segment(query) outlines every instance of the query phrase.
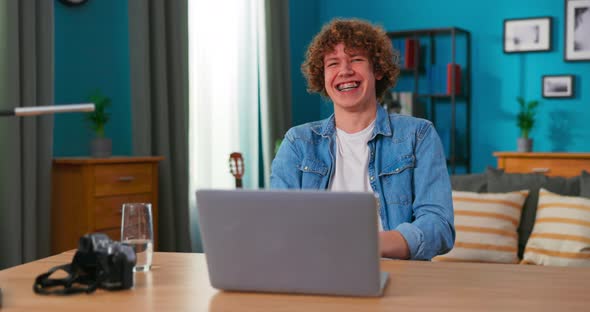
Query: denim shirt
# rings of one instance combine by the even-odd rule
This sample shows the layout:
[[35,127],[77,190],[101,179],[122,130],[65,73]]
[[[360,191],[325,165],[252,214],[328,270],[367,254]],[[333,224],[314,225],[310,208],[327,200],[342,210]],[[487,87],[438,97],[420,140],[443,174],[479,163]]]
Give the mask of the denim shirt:
[[[384,230],[398,230],[408,243],[411,260],[429,260],[434,256],[446,253],[452,249],[455,240],[454,217],[452,204],[450,180],[446,165],[446,158],[439,138],[431,122],[417,118],[395,114],[388,115],[384,109],[378,105],[374,131],[369,143],[370,157],[368,168],[370,184],[379,201],[379,212]],[[335,166],[335,122],[333,115],[327,119],[309,123],[291,128],[287,133],[272,164],[270,187],[276,189],[311,189],[324,190],[328,188]]]

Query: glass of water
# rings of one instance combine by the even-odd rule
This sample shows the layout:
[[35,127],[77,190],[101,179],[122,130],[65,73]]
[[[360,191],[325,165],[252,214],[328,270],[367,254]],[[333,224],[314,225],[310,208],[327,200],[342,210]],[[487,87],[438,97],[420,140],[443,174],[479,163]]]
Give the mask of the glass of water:
[[130,246],[135,250],[137,260],[134,269],[135,272],[149,271],[152,263],[153,247],[153,224],[151,203],[124,203],[122,210],[121,241]]

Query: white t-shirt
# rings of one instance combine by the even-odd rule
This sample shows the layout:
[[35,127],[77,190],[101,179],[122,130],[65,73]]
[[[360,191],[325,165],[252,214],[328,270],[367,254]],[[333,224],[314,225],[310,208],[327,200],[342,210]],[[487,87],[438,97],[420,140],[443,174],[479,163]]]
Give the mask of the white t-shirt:
[[[367,144],[372,136],[375,120],[367,128],[355,133],[349,133],[337,128],[336,137],[335,170],[329,185],[329,190],[335,191],[373,192],[369,179],[368,171],[368,167],[370,156],[370,150]],[[383,230],[379,213],[378,223],[379,231]]]

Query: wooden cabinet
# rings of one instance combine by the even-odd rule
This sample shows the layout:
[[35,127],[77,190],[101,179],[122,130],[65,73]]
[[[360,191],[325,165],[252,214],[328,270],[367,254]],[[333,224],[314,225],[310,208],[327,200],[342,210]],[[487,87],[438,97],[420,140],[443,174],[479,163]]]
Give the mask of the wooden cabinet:
[[59,158],[53,160],[52,177],[51,248],[53,254],[77,248],[79,238],[83,235],[90,232],[104,232],[113,240],[120,240],[120,229],[122,204],[130,202],[148,202],[152,204],[155,245],[157,249],[158,217],[158,164],[164,157],[114,157],[105,159],[89,158]]
[[497,157],[497,166],[506,172],[519,173],[541,173],[550,176],[557,176],[570,177],[580,175],[582,170],[590,171],[590,153],[537,153],[533,152],[529,153],[509,152],[495,152],[493,155]]

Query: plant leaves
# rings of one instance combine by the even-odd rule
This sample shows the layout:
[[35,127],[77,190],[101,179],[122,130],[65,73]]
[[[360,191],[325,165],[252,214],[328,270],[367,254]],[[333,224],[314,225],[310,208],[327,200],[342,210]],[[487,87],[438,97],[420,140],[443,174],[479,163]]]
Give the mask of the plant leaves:
[[91,129],[95,132],[98,137],[104,137],[104,128],[106,124],[109,120],[111,114],[106,111],[106,108],[111,105],[111,99],[103,94],[97,88],[89,97],[89,101],[95,104],[95,110],[86,114],[86,120],[90,122]]
[[535,123],[535,118],[536,112],[535,110],[539,103],[538,99],[527,102],[520,96],[516,98],[518,103],[519,103],[520,111],[517,115],[517,125],[521,132],[523,137],[528,138],[528,134],[533,127]]

